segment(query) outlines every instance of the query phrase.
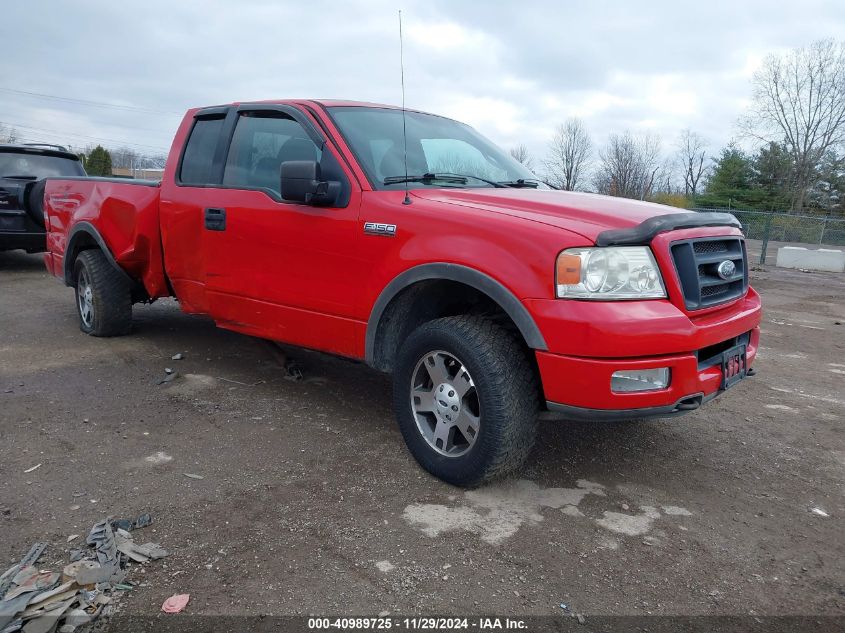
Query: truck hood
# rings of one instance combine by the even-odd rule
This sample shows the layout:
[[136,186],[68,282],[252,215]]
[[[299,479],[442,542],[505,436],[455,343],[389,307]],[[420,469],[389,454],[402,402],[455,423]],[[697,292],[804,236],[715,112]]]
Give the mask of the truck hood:
[[611,229],[621,229],[633,227],[655,216],[679,213],[678,209],[658,204],[595,194],[549,190],[508,188],[474,189],[419,189],[412,192],[415,196],[432,201],[502,214],[542,223],[578,234],[594,242],[600,232]]

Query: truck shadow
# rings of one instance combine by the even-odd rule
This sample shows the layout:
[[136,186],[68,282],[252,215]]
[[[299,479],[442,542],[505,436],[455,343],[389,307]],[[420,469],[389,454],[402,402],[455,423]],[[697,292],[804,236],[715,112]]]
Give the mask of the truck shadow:
[[566,481],[582,478],[600,481],[641,481],[658,482],[662,479],[682,477],[709,461],[714,456],[707,446],[712,440],[713,429],[701,424],[701,413],[697,412],[680,417],[660,419],[645,419],[613,422],[554,419],[541,421],[537,442],[528,462],[525,477]]
[[[376,434],[396,445],[391,452],[407,454],[392,411],[392,385],[389,377],[361,363],[299,348],[281,345],[219,329],[209,319],[182,314],[175,302],[166,301],[136,309],[133,336],[147,341],[168,355],[183,351],[191,361],[183,365],[166,363],[184,372],[201,360],[202,367],[193,370],[242,384],[255,398],[284,399],[304,410],[319,410],[323,418],[313,417],[312,424],[323,424],[328,419],[356,434]],[[686,472],[697,458],[707,452],[702,445],[711,431],[703,431],[698,412],[680,418],[618,422],[576,421],[561,419],[541,419],[536,445],[519,477],[545,481],[549,485],[569,485],[576,479],[652,481],[658,478]],[[292,363],[301,373],[301,377],[291,376],[286,365]]]
[[11,251],[0,251],[0,273],[5,272],[47,271],[44,264],[43,254],[38,253],[34,254],[29,254],[21,250],[15,250]]

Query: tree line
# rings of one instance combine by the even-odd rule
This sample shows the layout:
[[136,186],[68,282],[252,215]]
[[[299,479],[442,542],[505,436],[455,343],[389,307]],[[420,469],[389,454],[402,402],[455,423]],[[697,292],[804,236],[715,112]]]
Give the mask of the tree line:
[[133,173],[137,170],[163,169],[167,157],[163,155],[152,155],[144,154],[125,146],[109,149],[104,148],[100,145],[93,146],[89,145],[84,151],[79,153],[87,174],[91,176],[112,176],[115,169],[128,170]]
[[[80,151],[73,150],[79,157],[88,175],[93,176],[112,176],[115,169],[128,170],[132,171],[139,170],[163,169],[167,156],[163,154],[148,154],[139,152],[127,146],[113,147],[108,149],[100,145],[90,144]],[[14,127],[0,124],[0,144],[15,144],[25,142]]]
[[[615,196],[660,202],[682,207],[748,207],[758,209],[845,215],[845,42],[822,40],[786,53],[769,55],[751,79],[751,107],[738,119],[738,138],[714,154],[705,138],[690,129],[684,130],[664,153],[662,139],[655,133],[636,134],[629,131],[611,134],[604,146],[596,148],[583,122],[573,117],[557,127],[548,146],[546,158],[537,164],[524,145],[514,147],[510,154],[538,174],[549,185],[559,189],[590,191]],[[741,148],[739,140],[749,141],[755,148],[749,152]]]
[[[577,118],[569,119],[555,129],[545,159],[536,163],[524,144],[511,148],[511,155],[541,177],[548,184],[559,189],[593,191],[608,195],[655,201],[681,207],[738,207],[845,215],[845,42],[827,39],[785,53],[769,55],[751,79],[751,107],[738,119],[738,138],[714,153],[707,140],[693,130],[684,130],[665,152],[662,139],[655,133],[612,133],[602,147],[596,148],[584,123]],[[99,145],[88,147],[79,154],[89,175],[109,177],[114,169],[162,169],[167,156],[142,154],[127,147],[107,149]],[[0,142],[12,143],[21,140],[14,129],[0,124]],[[746,152],[737,141],[751,141],[754,149]]]

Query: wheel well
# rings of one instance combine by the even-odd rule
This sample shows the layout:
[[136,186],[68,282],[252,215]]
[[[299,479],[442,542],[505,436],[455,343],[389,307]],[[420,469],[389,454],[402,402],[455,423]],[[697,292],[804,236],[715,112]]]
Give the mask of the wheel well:
[[373,352],[372,365],[377,369],[388,373],[392,371],[396,355],[402,343],[414,329],[428,321],[443,317],[464,314],[482,315],[491,319],[509,331],[523,345],[536,370],[536,360],[520,330],[504,309],[488,295],[472,286],[453,280],[437,279],[416,282],[400,291],[385,308],[377,327]]
[[74,271],[75,262],[82,251],[92,249],[99,249],[100,246],[93,236],[86,232],[80,232],[74,236],[69,252],[65,252],[65,261],[67,261],[67,265],[65,269],[65,280],[67,285],[71,286],[75,286]]
[[95,229],[86,223],[81,223],[71,232],[64,258],[64,276],[66,285],[75,287],[74,270],[76,260],[83,251],[97,249],[103,253],[110,265],[124,277],[130,288],[133,303],[149,301],[149,297],[143,284],[133,279],[117,264],[105,243]]

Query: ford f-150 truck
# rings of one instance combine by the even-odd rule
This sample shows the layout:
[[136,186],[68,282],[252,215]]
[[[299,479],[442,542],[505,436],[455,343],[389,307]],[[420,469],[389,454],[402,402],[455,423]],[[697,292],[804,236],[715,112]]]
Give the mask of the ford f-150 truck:
[[517,468],[529,454],[541,409],[572,419],[608,420],[670,416],[694,410],[750,374],[759,341],[760,297],[749,285],[745,243],[736,218],[724,213],[692,213],[652,203],[553,190],[467,125],[439,116],[381,105],[339,101],[295,100],[225,105],[189,110],[177,131],[161,183],[89,178],[48,179],[43,204],[48,229],[46,267],[74,290],[82,330],[98,337],[129,333],[133,303],[174,295],[185,312],[208,315],[222,328],[356,359],[393,375],[395,412],[408,449],[425,469],[448,482],[469,487]]

